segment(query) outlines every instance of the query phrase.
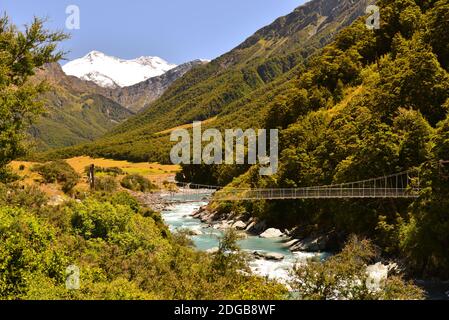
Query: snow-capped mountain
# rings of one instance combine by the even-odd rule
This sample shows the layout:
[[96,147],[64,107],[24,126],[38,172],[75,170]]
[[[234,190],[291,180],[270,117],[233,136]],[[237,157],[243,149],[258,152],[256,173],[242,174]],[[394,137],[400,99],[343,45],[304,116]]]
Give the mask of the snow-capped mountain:
[[91,81],[103,87],[108,88],[127,87],[144,81],[153,77],[159,76],[178,66],[170,63],[158,57],[142,57],[131,60],[126,60],[106,55],[98,51],[92,51],[83,57],[69,62],[62,67],[66,74],[77,77],[83,80]]

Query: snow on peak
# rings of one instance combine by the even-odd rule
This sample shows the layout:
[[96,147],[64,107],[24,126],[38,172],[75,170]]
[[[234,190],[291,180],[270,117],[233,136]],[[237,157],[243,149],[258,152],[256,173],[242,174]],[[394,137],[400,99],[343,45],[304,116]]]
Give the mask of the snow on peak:
[[83,80],[93,81],[100,86],[105,87],[124,87],[133,85],[141,82],[153,77],[159,76],[176,67],[176,65],[171,64],[159,57],[144,56],[131,60],[126,60],[110,56],[98,51],[92,51],[83,57],[69,62],[62,67],[66,74],[77,77]]

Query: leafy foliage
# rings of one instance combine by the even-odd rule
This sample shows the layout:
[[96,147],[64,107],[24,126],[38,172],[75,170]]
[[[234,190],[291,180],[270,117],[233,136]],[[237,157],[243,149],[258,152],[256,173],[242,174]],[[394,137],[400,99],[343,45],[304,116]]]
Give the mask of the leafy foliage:
[[4,171],[7,164],[16,157],[24,154],[26,149],[23,144],[25,133],[30,121],[42,112],[42,101],[36,98],[47,89],[45,82],[31,83],[27,80],[34,74],[36,68],[42,67],[45,63],[56,62],[62,58],[63,53],[56,51],[57,43],[68,37],[64,34],[59,32],[49,32],[43,28],[44,21],[37,18],[22,31],[9,22],[8,16],[2,16],[0,20],[0,114],[1,121],[0,126],[0,171]]
[[118,186],[118,184],[115,178],[110,176],[106,176],[104,177],[97,177],[95,180],[95,190],[98,191],[103,191],[109,193],[110,193],[117,190]]
[[141,192],[145,192],[152,191],[150,190],[157,188],[151,182],[151,181],[144,177],[138,174],[134,174],[130,175],[126,175],[121,181],[121,186],[129,190]]
[[[117,167],[106,167],[106,168],[95,166],[95,168],[94,169],[96,174],[101,173],[99,174],[104,174],[114,176],[123,175],[124,173],[124,172],[121,168]],[[89,174],[90,170],[90,166],[86,166],[84,169],[84,173],[87,174]]]
[[[93,194],[81,202],[69,202],[56,207],[42,206],[34,207],[16,200],[16,195],[28,191],[11,189],[9,199],[0,199],[0,279],[0,299],[132,299],[236,299],[246,298],[257,299],[280,299],[287,293],[282,285],[250,275],[244,275],[232,264],[216,268],[215,258],[188,247],[188,243],[183,236],[171,235],[158,214],[140,206],[134,198],[124,192],[111,195]],[[66,269],[70,264],[80,267],[80,290],[66,290]],[[0,185],[3,191],[11,188],[7,186]],[[30,203],[38,203],[36,198]]]
[[32,170],[40,173],[46,183],[58,183],[62,184],[62,190],[67,193],[71,191],[76,185],[79,181],[80,177],[72,167],[65,161],[61,160],[57,160],[43,164],[36,165]]
[[[293,80],[301,70],[304,61],[333,39],[333,35],[362,14],[367,6],[373,0],[353,1],[321,0],[308,3],[257,32],[243,43],[229,52],[205,65],[193,69],[175,82],[164,94],[147,109],[116,127],[104,137],[94,142],[54,151],[45,154],[46,158],[57,157],[66,157],[83,154],[94,156],[137,161],[153,161],[169,163],[169,152],[172,145],[169,140],[170,129],[179,125],[218,118],[209,125],[221,129],[229,128],[234,125],[243,128],[260,126],[273,98],[280,92],[284,92],[291,87]],[[342,56],[347,63],[344,71],[348,73],[360,64]]]
[[[333,248],[341,246],[350,234],[356,234],[373,239],[387,257],[404,258],[410,271],[421,276],[449,277],[449,262],[444,251],[448,244],[446,167],[440,160],[448,160],[449,151],[447,147],[449,89],[448,58],[445,52],[446,35],[440,27],[445,25],[448,1],[382,0],[377,3],[381,9],[382,24],[379,30],[371,31],[366,28],[364,19],[360,19],[340,32],[332,43],[308,60],[303,70],[282,83],[277,83],[266,92],[248,98],[239,110],[247,120],[233,113],[226,119],[229,124],[241,127],[252,121],[258,126],[280,129],[280,165],[278,173],[271,177],[260,177],[254,167],[249,169],[240,167],[241,171],[219,166],[184,166],[179,176],[193,181],[197,178],[212,184],[217,182],[232,183],[233,187],[285,188],[314,186],[355,181],[392,174],[414,168],[421,168],[421,184],[425,189],[418,201],[396,200],[322,200],[244,202],[228,204],[222,203],[213,206],[222,213],[246,212],[281,228],[300,227],[302,238],[317,233],[334,234]],[[246,113],[247,109],[269,97],[268,109],[262,118]]]

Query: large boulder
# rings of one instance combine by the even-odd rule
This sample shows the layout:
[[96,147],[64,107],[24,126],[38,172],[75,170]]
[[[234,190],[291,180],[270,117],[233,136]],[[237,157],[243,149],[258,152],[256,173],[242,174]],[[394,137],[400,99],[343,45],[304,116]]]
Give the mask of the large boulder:
[[300,251],[311,252],[322,251],[326,249],[328,238],[325,236],[320,236],[316,237],[309,237],[302,240],[301,240],[290,248],[291,251]]
[[219,230],[226,230],[230,228],[231,228],[231,223],[230,225],[228,221],[222,221],[213,225],[213,228]]
[[284,236],[284,234],[278,229],[272,228],[270,228],[261,234],[260,235],[261,238],[276,238]]
[[299,242],[299,240],[297,239],[292,239],[284,243],[285,247],[290,248],[291,248]]
[[244,230],[246,227],[246,223],[242,222],[244,221],[238,220],[240,221],[236,221],[232,226],[234,228],[238,230]]

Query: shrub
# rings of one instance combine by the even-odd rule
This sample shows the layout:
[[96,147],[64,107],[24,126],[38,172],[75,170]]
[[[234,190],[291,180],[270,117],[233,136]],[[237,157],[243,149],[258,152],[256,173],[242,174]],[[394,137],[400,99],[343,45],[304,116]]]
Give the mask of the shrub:
[[[32,280],[38,278],[61,283],[64,279],[64,271],[68,263],[66,256],[52,245],[56,240],[54,228],[49,225],[34,215],[21,208],[6,207],[0,206],[0,224],[1,228],[0,237],[0,262],[1,268],[0,289],[0,299],[19,299],[23,293],[31,290],[39,284]],[[39,281],[42,286],[43,282]]]
[[127,206],[118,206],[116,207],[111,204],[106,202],[102,202],[92,199],[86,199],[83,203],[77,204],[67,213],[72,214],[71,222],[75,231],[86,239],[98,238],[107,239],[112,232],[124,232],[129,221],[133,213]]
[[151,182],[151,181],[142,176],[137,174],[132,174],[134,175],[128,175],[123,178],[121,182],[121,186],[129,190],[135,191],[146,192],[156,188]]
[[79,182],[80,176],[76,172],[66,161],[62,160],[58,160],[34,166],[32,170],[38,172],[43,178],[46,183],[54,183],[56,182],[62,184],[62,189],[65,193],[69,193],[75,186]]
[[95,179],[95,190],[98,191],[102,191],[106,192],[111,193],[117,190],[118,186],[118,184],[114,178],[109,176],[104,176],[106,177],[99,177]]
[[97,194],[95,195],[97,199],[105,202],[109,202],[115,206],[120,205],[126,206],[131,208],[135,213],[139,212],[141,208],[138,201],[131,195],[128,192],[124,191],[120,191],[122,192],[118,192],[111,194],[113,195],[107,194]]
[[15,184],[6,185],[0,184],[0,205],[5,204],[13,206],[19,206],[29,208],[40,208],[47,203],[48,199],[46,195],[35,186],[22,186]]

